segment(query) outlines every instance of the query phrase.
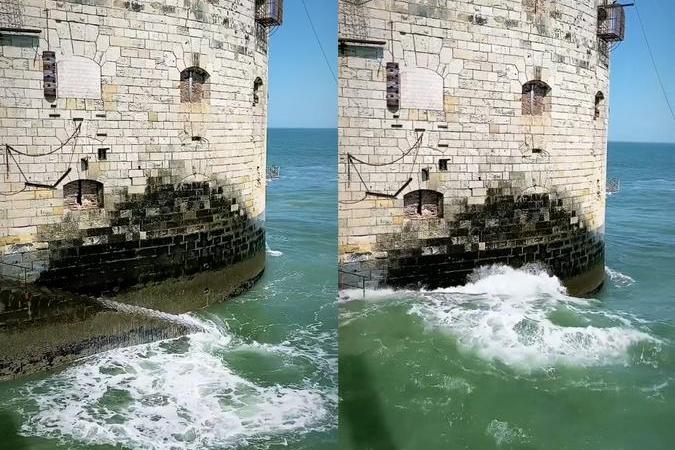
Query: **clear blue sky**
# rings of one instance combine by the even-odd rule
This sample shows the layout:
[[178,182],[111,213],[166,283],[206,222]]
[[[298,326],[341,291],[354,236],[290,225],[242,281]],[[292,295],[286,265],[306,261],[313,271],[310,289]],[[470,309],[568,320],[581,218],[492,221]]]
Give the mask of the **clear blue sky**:
[[[271,37],[270,68],[270,127],[284,127],[335,128],[337,123],[337,87],[322,55],[307,19],[301,0],[285,0],[285,24]],[[675,142],[675,121],[671,116],[658,84],[636,14],[635,6],[627,9],[627,25],[626,40],[612,52],[612,79],[610,101],[610,139],[614,141]],[[675,109],[675,0],[636,0],[639,5],[648,38],[668,95]],[[337,45],[337,0],[305,0],[318,34],[333,70],[336,71]]]
[[[270,89],[269,126],[275,128],[337,128],[337,86],[322,55],[309,23],[301,0],[285,0],[284,23],[271,37],[270,61]],[[305,0],[308,9],[318,35],[334,72],[336,71],[337,57],[337,0]]]
[[[658,142],[675,142],[675,121],[670,113],[658,83],[640,27],[635,7],[628,7],[627,12],[627,23],[626,40],[614,50],[612,56],[610,106],[610,140],[617,141]],[[636,2],[665,88],[672,105],[675,109],[675,0],[622,0],[623,3]]]

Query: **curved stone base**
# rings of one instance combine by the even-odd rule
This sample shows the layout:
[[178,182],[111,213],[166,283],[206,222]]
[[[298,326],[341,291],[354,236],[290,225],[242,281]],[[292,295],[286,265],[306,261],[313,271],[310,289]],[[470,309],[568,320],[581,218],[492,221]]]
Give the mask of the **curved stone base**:
[[606,275],[605,270],[604,257],[603,259],[587,270],[583,273],[569,278],[563,279],[562,281],[567,290],[570,295],[578,297],[588,296],[596,293],[601,290],[604,284]]
[[[121,347],[136,345],[163,339],[175,338],[190,333],[190,329],[182,325],[128,312],[124,313],[103,306],[95,299],[33,286],[24,287],[17,284],[10,286],[7,281],[0,288],[0,297],[4,309],[0,317],[12,318],[0,323],[0,380],[11,379],[46,370],[54,370],[80,358]],[[179,314],[204,308],[240,294],[252,287],[263,275],[266,257],[265,252],[261,252],[251,258],[217,271],[203,272],[190,277],[170,280],[127,291],[114,298],[115,302],[139,306],[173,314]],[[14,311],[9,311],[10,304]]]

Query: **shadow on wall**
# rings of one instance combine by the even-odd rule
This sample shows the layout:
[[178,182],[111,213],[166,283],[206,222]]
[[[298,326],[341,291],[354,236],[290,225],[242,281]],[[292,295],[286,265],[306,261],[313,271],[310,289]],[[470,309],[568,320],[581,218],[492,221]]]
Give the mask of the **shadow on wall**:
[[29,448],[27,440],[18,434],[19,428],[14,418],[6,412],[0,411],[0,450],[28,450]]

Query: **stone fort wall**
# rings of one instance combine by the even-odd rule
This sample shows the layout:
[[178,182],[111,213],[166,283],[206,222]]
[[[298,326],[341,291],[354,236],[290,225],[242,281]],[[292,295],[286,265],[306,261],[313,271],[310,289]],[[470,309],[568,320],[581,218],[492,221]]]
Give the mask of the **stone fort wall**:
[[340,0],[339,91],[339,251],[342,270],[365,276],[371,285],[439,287],[462,283],[476,266],[502,263],[518,266],[531,262],[542,262],[565,281],[573,293],[589,292],[601,285],[604,275],[604,231],[609,82],[609,44],[598,37],[598,0],[424,0]]
[[252,280],[264,269],[264,230],[267,102],[267,32],[255,18],[255,0],[169,0],[161,2],[108,0],[6,0],[0,7],[0,142],[3,166],[0,178],[0,256],[4,276],[28,274],[29,281],[91,293],[258,260],[249,273]]

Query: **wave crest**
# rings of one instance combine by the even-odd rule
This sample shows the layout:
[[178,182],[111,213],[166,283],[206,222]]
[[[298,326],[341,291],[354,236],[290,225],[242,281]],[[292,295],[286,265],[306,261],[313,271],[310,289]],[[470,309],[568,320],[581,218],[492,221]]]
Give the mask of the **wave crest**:
[[[23,389],[22,395],[31,399],[35,406],[35,411],[26,411],[28,419],[21,428],[23,433],[67,442],[72,440],[90,445],[113,445],[145,450],[166,449],[195,449],[247,447],[256,443],[273,441],[275,436],[284,442],[287,436],[321,428],[331,415],[336,397],[306,381],[287,385],[271,385],[246,379],[229,369],[223,359],[225,353],[243,345],[216,325],[204,321],[203,329],[208,331],[173,340],[115,350],[97,355],[50,378],[31,384]],[[283,345],[259,345],[261,351],[286,354],[293,349]],[[298,357],[307,357],[302,350]]]
[[637,328],[629,318],[605,312],[596,306],[598,301],[569,297],[558,279],[537,267],[518,269],[497,265],[476,270],[468,285],[426,292],[422,300],[411,307],[410,313],[417,315],[431,325],[454,335],[460,346],[487,360],[497,360],[511,367],[526,370],[540,369],[557,365],[590,366],[630,363],[630,349],[641,343],[658,344],[658,340]]

